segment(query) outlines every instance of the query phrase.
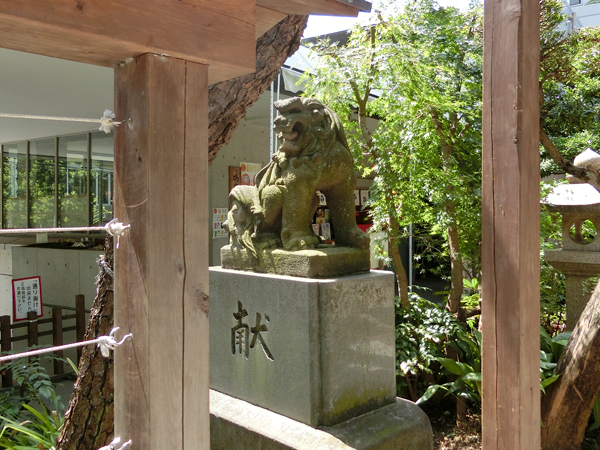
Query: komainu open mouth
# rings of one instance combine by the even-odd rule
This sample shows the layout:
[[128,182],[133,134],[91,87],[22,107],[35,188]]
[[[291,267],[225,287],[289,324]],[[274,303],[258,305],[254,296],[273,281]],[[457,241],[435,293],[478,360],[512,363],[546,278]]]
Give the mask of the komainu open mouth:
[[[297,120],[292,127],[291,131],[281,131],[278,133],[278,137],[287,141],[296,141],[304,130],[304,125]],[[285,128],[289,130],[289,126]]]

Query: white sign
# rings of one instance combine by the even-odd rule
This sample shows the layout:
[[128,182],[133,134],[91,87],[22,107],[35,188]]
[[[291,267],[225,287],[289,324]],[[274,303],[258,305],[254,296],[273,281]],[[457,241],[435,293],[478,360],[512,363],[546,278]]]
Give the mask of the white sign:
[[31,311],[36,311],[38,316],[43,316],[41,285],[41,277],[36,277],[17,279],[12,281],[13,289],[13,321],[23,320],[27,318],[27,313]]
[[240,163],[241,173],[241,185],[248,185],[255,186],[255,178],[257,174],[262,168],[262,164],[258,163],[242,162]]
[[229,236],[227,230],[222,227],[223,222],[226,220],[228,211],[227,208],[213,208],[213,238],[226,238]]

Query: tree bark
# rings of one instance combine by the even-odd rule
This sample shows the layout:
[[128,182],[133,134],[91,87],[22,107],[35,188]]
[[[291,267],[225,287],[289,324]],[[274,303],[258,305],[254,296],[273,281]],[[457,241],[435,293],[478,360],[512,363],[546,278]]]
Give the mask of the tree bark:
[[[297,50],[307,22],[307,16],[289,16],[271,29],[257,40],[257,54],[256,73],[215,84],[209,87],[209,162],[214,159],[219,149],[228,142],[233,132],[249,107],[253,105],[261,94],[265,91],[285,60]],[[79,374],[65,418],[65,423],[57,444],[57,450],[88,450],[107,445],[112,441],[114,429],[113,424],[114,413],[113,396],[113,357],[103,358],[96,347],[87,346],[84,350],[79,366]],[[100,265],[99,283],[89,324],[85,336],[86,340],[108,334],[113,326],[113,282],[112,275],[105,267],[113,268],[112,238],[107,238],[105,246],[104,264]]]
[[[461,300],[464,288],[463,279],[463,265],[455,209],[455,203],[452,199],[447,199],[444,204],[445,210],[449,218],[450,222],[447,229],[448,243],[450,252],[451,270],[451,282],[450,291],[447,300],[447,308],[451,313],[455,314],[458,319],[464,322],[464,311],[461,307]],[[446,136],[444,129],[439,117],[438,111],[432,106],[430,111],[435,130],[438,135],[440,142],[443,169],[450,178],[450,173],[452,163],[451,159],[453,150],[451,139]],[[457,115],[452,112],[451,117],[450,131],[451,135],[456,131]],[[447,197],[451,198],[454,189],[451,183],[448,183],[445,188]]]
[[460,321],[464,322],[465,318],[465,312],[461,305],[462,294],[464,289],[462,256],[460,252],[460,246],[457,223],[454,214],[454,204],[451,202],[447,202],[451,204],[446,205],[446,211],[451,218],[451,222],[447,230],[451,264],[451,286],[447,301],[448,310],[455,315]]
[[[104,359],[97,346],[85,346],[82,355],[78,368],[79,373],[65,418],[65,422],[62,432],[57,441],[57,450],[95,449],[110,443],[113,438],[113,421],[114,415],[113,392],[113,356]],[[105,241],[105,253],[99,261],[100,271],[97,280],[98,286],[84,340],[90,340],[102,335],[108,335],[113,327],[113,238],[108,236]]]
[[594,403],[600,391],[600,284],[598,284],[581,316],[563,353],[556,368],[555,373],[561,374],[560,378],[546,389],[547,393],[542,399],[542,450],[579,450],[583,441],[585,432]]
[[308,16],[292,15],[283,20],[263,35],[257,40],[257,56],[256,71],[248,75],[214,84],[209,87],[209,164],[213,161],[221,147],[229,142],[232,134],[239,122],[245,115],[248,108],[254,104],[269,85],[286,59],[294,53],[299,47],[301,38],[307,23]]

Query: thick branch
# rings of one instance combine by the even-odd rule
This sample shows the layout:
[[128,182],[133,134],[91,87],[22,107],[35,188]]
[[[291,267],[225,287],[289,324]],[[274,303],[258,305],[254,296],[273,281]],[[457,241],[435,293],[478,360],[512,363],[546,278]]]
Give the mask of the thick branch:
[[576,166],[562,156],[559,151],[550,139],[541,126],[540,127],[540,141],[548,154],[561,169],[582,181],[590,184],[600,191],[600,173],[598,170],[591,168],[584,168]]
[[213,161],[221,147],[228,143],[240,120],[245,116],[247,109],[253,105],[270,84],[286,59],[294,53],[299,47],[301,38],[307,23],[307,16],[289,16],[260,37],[257,41],[256,54],[256,73],[210,85],[209,91],[209,162]]
[[597,285],[572,334],[555,371],[561,374],[560,378],[547,389],[547,393],[542,400],[542,450],[579,450],[584,437],[585,432],[594,403],[600,391],[600,287]]

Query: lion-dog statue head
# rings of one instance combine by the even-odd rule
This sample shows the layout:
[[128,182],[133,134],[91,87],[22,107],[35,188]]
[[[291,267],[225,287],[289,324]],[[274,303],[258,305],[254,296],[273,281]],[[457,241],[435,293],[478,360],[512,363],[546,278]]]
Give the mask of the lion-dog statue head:
[[[322,242],[312,229],[311,222],[318,205],[317,191],[321,191],[327,199],[336,245],[369,248],[369,237],[356,226],[354,192],[356,182],[352,158],[340,119],[335,112],[316,99],[296,97],[275,102],[274,106],[280,112],[273,122],[280,144],[273,160],[256,175],[256,186],[235,186],[230,195],[231,208],[225,226],[230,232],[230,242],[233,247],[243,247],[256,257],[256,252],[264,248],[282,247],[287,250],[295,250],[313,248]],[[242,223],[234,217],[244,217]],[[247,189],[255,189],[251,194]]]

